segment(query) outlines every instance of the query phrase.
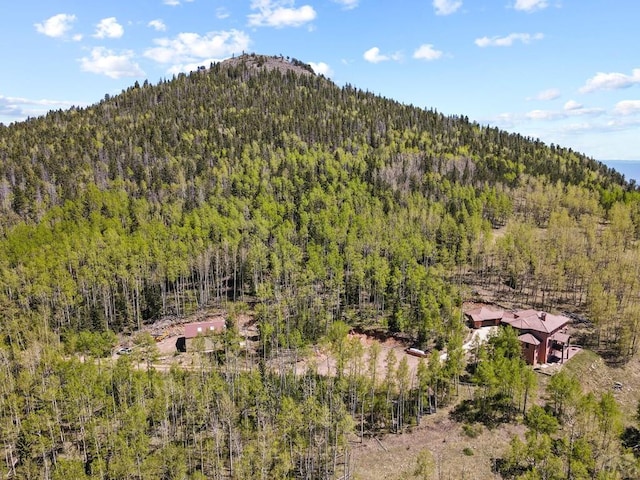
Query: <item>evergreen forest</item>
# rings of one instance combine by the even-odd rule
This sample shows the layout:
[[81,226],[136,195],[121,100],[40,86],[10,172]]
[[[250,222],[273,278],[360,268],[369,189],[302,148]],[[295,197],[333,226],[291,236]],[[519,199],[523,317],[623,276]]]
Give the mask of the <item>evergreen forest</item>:
[[[473,359],[465,358],[463,302],[480,299],[485,291],[505,303],[570,313],[585,327],[580,343],[617,367],[637,359],[640,335],[640,190],[616,171],[573,150],[479,124],[465,117],[399,103],[349,85],[340,87],[296,59],[248,54],[152,84],[146,81],[85,108],[70,108],[0,128],[0,479],[354,479],[349,460],[354,438],[383,434],[399,435],[445,406],[463,421],[526,424],[526,437],[514,437],[495,471],[504,479],[639,479],[638,412],[624,413],[611,394],[584,392],[577,378],[558,373],[542,388],[521,357],[517,338],[507,329],[477,348]],[[217,356],[203,355],[199,369],[154,369],[155,341],[142,330],[160,319],[180,319],[215,305],[230,312]],[[405,358],[387,357],[384,372],[377,368],[380,352],[349,340],[352,329],[394,335],[432,354],[411,374]],[[295,359],[319,344],[337,360],[333,374],[295,373]],[[251,310],[258,324],[258,350],[248,357],[233,322],[238,312]],[[113,360],[110,353],[124,334],[134,339],[134,354]],[[458,403],[461,381],[473,385],[474,397]],[[436,478],[426,461],[411,478]]]

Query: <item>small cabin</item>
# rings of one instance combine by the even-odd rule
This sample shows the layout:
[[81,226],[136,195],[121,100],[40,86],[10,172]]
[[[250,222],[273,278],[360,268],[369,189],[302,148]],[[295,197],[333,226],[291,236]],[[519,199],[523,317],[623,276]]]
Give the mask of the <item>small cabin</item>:
[[[226,321],[222,318],[218,318],[209,321],[188,323],[184,325],[184,337],[178,338],[177,348],[181,351],[192,351],[197,350],[203,352],[210,352],[215,350],[215,342],[212,337],[216,334],[220,334],[226,330]],[[197,344],[203,342],[199,345]]]

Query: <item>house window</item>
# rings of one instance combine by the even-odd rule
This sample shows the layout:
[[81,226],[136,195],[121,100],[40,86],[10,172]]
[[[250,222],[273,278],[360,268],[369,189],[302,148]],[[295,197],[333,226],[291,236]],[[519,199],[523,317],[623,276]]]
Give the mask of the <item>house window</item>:
[[197,327],[197,332],[200,332],[198,333],[202,332],[202,327]]

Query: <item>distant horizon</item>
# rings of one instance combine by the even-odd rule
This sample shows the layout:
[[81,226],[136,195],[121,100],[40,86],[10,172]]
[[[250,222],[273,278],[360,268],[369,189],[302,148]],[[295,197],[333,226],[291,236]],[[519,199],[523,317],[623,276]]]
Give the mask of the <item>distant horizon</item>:
[[634,180],[640,185],[640,159],[636,160],[631,160],[617,159],[615,160],[599,160],[600,162],[624,175],[624,176],[627,181]]
[[608,158],[604,160],[598,159],[599,162],[640,162],[640,158]]

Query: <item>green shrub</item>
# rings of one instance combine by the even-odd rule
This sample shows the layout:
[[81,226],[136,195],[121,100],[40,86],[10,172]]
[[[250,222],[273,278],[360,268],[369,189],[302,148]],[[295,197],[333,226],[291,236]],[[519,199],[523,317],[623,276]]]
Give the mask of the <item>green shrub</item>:
[[464,434],[470,438],[475,438],[479,435],[480,435],[482,427],[480,425],[464,424],[462,427]]

